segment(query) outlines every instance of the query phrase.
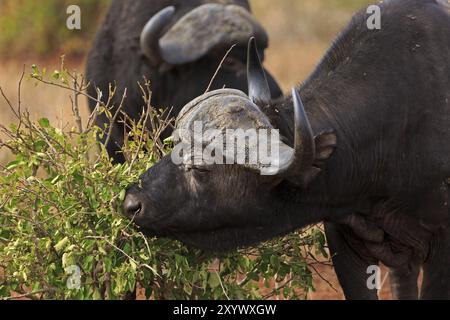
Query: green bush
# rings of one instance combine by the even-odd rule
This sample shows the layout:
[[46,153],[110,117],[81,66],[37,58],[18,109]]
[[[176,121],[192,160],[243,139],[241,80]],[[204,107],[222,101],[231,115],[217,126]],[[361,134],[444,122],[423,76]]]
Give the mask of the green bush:
[[[123,150],[128,162],[121,165],[112,165],[104,146],[97,142],[97,136],[108,135],[109,129],[93,126],[95,116],[103,112],[112,120],[116,115],[110,114],[110,106],[99,103],[96,111],[84,126],[79,117],[77,103],[85,88],[83,79],[63,69],[48,76],[33,65],[31,77],[38,85],[48,85],[60,90],[71,90],[75,122],[74,128],[63,130],[56,127],[47,119],[32,121],[26,111],[17,106],[10,105],[18,120],[16,124],[0,129],[9,137],[8,141],[0,142],[0,150],[9,149],[15,156],[15,160],[0,168],[0,298],[9,299],[16,296],[38,299],[121,299],[138,297],[151,299],[268,299],[276,296],[288,299],[304,298],[313,287],[312,282],[314,254],[325,255],[323,234],[317,227],[266,243],[258,247],[217,257],[189,248],[178,242],[166,239],[148,239],[129,221],[121,216],[120,211],[126,188],[155,163],[170,146],[166,143],[156,143],[155,131],[145,129],[150,120],[158,120],[161,125],[168,122],[151,108],[147,108],[142,120],[137,123],[129,123],[131,130]],[[148,105],[150,92],[143,86],[144,105]]]

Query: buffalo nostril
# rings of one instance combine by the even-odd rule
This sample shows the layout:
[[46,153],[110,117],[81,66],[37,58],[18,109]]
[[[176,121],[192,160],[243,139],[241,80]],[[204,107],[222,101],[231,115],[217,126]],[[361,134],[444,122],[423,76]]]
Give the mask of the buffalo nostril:
[[142,213],[143,209],[143,206],[141,201],[134,196],[132,195],[128,195],[125,200],[124,205],[124,214],[128,217],[133,218]]

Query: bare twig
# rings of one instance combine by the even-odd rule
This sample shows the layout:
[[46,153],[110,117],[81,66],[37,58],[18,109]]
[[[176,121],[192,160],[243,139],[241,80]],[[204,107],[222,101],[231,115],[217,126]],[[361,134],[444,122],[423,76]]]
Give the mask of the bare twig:
[[123,107],[127,94],[127,89],[125,89],[125,90],[120,103],[114,115],[110,120],[107,136],[105,142],[105,147],[108,146],[109,143],[113,132],[114,126],[121,111]]
[[[91,113],[88,119],[86,127],[85,133],[89,130],[90,130],[93,125],[96,121],[97,118],[100,111],[101,105],[98,101],[93,111]],[[98,88],[96,88],[97,96],[97,100],[100,101],[102,100],[103,95],[102,91]],[[111,98],[112,97],[108,98],[111,99]]]
[[[74,90],[72,87],[49,81],[46,80],[41,78],[33,77],[33,79],[37,80],[37,81],[42,83],[48,85],[56,87],[73,92]],[[84,90],[77,89],[76,92],[78,94],[84,96],[90,100],[91,100],[100,104],[103,104],[103,102],[83,91]]]
[[147,107],[147,108],[142,126],[142,130],[140,135],[138,147],[131,161],[129,166],[128,171],[131,172],[132,168],[138,157],[143,143],[145,132],[145,130],[150,113],[151,108],[149,107]]
[[92,239],[103,240],[107,243],[112,247],[121,253],[131,261],[137,265],[140,266],[144,267],[148,269],[153,272],[153,274],[161,278],[160,273],[159,273],[153,268],[147,264],[141,264],[137,261],[134,259],[124,251],[111,242],[106,238],[105,237],[93,236],[88,236],[90,237],[86,237],[86,239]]
[[312,269],[313,269],[317,276],[319,276],[321,280],[322,280],[327,283],[327,284],[330,288],[336,292],[337,292],[337,290],[330,281],[323,276],[313,265],[308,266]]
[[236,48],[236,44],[234,44],[226,53],[222,60],[221,61],[212,78],[205,92],[206,93],[210,91],[210,87],[211,88],[214,81],[223,65],[228,56],[234,48],[235,46]]
[[3,300],[7,301],[10,300],[16,300],[26,298],[31,298],[29,299],[35,298],[36,300],[36,297],[33,297],[39,294],[45,293],[51,291],[49,290],[38,290],[32,292],[8,297],[3,298]]
[[17,113],[12,104],[4,92],[1,86],[0,87],[0,92],[3,98],[6,102],[8,106],[12,112],[15,117],[19,120],[20,120],[20,115]]
[[[84,132],[83,131],[82,120],[80,115],[79,104],[78,99],[79,93],[77,93],[78,89],[78,77],[75,75],[73,78],[73,99],[72,97],[70,98],[72,103],[72,109],[75,119],[76,124],[78,128],[78,131],[80,134]],[[83,80],[81,80],[81,88],[82,86]]]
[[381,292],[385,285],[389,277],[390,273],[389,271],[387,272],[386,273],[383,279],[381,284],[381,288],[378,292],[378,294]]
[[17,112],[19,116],[18,132],[20,132],[20,130],[22,123],[22,117],[20,117],[21,113],[21,106],[22,102],[21,97],[21,93],[22,83],[24,78],[25,72],[25,66],[24,64],[22,72],[18,85],[18,101]]
[[224,294],[227,299],[227,300],[231,300],[228,295],[226,291],[221,278],[220,275],[217,270],[215,272],[217,276],[221,287]]

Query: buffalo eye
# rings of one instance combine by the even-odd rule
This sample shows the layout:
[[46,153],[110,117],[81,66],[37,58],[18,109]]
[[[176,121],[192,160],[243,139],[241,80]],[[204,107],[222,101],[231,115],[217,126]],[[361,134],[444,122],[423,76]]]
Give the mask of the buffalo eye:
[[211,171],[209,168],[199,167],[193,167],[191,170],[191,174],[192,176],[195,180],[196,181],[201,184],[206,183],[210,180],[211,176]]
[[184,171],[188,173],[195,174],[202,174],[209,173],[212,171],[208,168],[204,167],[198,167],[191,165],[187,165],[183,166]]
[[205,167],[194,167],[191,169],[195,172],[194,173],[204,174],[212,172],[211,171],[211,170]]

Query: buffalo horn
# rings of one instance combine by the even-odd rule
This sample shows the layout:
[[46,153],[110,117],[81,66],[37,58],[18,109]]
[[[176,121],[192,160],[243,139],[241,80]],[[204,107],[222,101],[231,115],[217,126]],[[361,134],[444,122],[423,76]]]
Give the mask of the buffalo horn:
[[255,38],[251,37],[248,45],[247,68],[248,90],[250,99],[254,102],[262,101],[266,102],[270,101],[271,97],[271,93],[269,87],[266,75],[259,56],[258,51],[257,44]]
[[292,95],[294,108],[295,137],[294,148],[293,152],[289,153],[287,157],[280,159],[279,169],[276,175],[280,176],[289,177],[300,176],[311,167],[315,158],[315,143],[312,129],[305,110],[300,96],[295,87],[292,91]]
[[140,41],[141,49],[143,53],[149,60],[153,64],[158,65],[162,60],[160,50],[159,41],[162,31],[167,24],[173,16],[175,12],[175,6],[170,6],[160,11],[151,18],[145,26],[142,32],[140,37]]

